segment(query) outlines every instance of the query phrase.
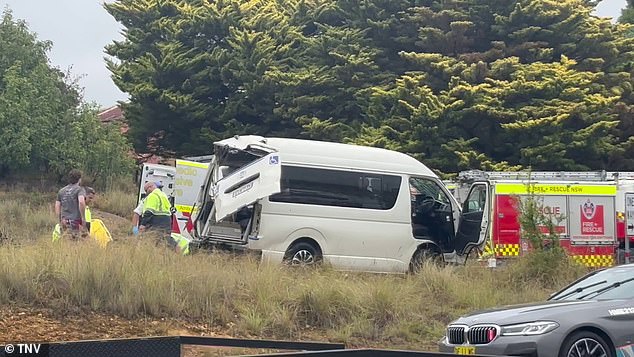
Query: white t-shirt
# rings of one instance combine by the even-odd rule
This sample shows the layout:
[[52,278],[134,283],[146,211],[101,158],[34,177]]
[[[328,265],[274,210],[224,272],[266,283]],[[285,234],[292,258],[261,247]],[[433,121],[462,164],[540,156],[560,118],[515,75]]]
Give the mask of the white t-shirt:
[[144,200],[141,200],[138,205],[133,211],[135,213],[140,216],[142,216],[143,210]]

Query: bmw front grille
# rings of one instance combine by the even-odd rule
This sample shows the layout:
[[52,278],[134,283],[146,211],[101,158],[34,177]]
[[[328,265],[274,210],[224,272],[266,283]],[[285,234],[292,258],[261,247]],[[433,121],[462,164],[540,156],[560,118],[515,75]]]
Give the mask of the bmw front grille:
[[487,325],[477,326],[469,328],[466,333],[469,343],[475,345],[484,344],[488,344],[496,338],[498,334],[498,330],[495,326]]
[[462,326],[449,326],[447,329],[447,336],[449,344],[462,344],[481,345],[491,343],[499,334],[499,327],[492,325],[477,325],[472,327]]
[[465,327],[459,326],[450,326],[447,330],[447,332],[448,342],[452,344],[463,344],[465,341]]

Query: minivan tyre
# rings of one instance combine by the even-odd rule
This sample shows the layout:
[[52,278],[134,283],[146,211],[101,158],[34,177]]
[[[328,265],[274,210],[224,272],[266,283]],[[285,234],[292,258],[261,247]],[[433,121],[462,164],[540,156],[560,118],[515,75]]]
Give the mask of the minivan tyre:
[[322,260],[322,254],[319,248],[313,244],[306,242],[300,242],[292,245],[287,251],[284,258],[285,263],[292,266],[312,266],[319,265]]
[[[593,332],[589,331],[578,331],[567,337],[560,350],[559,357],[598,357],[604,355],[608,357],[614,357],[614,354],[609,345],[604,338]],[[581,355],[579,355],[578,351],[582,351]],[[593,351],[595,353],[588,353]],[[581,350],[577,349],[578,346]]]
[[467,254],[465,254],[465,259],[464,264],[465,266],[468,262],[475,261],[481,256],[482,252],[478,247],[474,246],[468,250]]
[[437,266],[443,266],[444,262],[442,257],[440,253],[436,250],[427,248],[420,248],[414,255],[410,264],[410,273],[414,274],[418,274],[421,270],[425,262],[430,262]]

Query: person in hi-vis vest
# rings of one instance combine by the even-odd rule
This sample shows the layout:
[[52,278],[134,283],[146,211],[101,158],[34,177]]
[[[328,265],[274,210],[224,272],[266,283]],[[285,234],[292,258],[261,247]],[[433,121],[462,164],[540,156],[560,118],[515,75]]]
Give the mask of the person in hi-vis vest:
[[143,210],[140,218],[139,231],[144,232],[149,230],[159,232],[159,234],[169,237],[172,226],[172,217],[171,204],[166,194],[158,188],[156,182],[147,182],[144,186],[144,188],[146,195],[143,206]]
[[91,187],[85,187],[86,196],[85,199],[86,206],[85,207],[85,217],[86,227],[89,232],[90,232],[91,228],[90,224],[91,224],[92,217],[91,212],[89,205],[94,201],[96,194],[96,190]]

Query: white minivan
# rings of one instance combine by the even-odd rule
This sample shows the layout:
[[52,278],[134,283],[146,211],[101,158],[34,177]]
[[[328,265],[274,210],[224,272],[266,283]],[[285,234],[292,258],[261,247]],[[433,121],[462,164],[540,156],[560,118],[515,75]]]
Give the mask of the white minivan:
[[426,259],[441,259],[448,262],[462,263],[472,248],[483,245],[487,230],[486,207],[469,211],[469,202],[488,204],[485,187],[474,185],[465,202],[466,212],[462,213],[459,204],[436,174],[422,163],[403,153],[377,148],[319,141],[253,136],[237,136],[214,143],[214,157],[192,213],[192,246],[222,246],[247,249],[260,253],[263,261],[296,264],[328,263],[336,269],[375,272],[406,272],[414,270]]

